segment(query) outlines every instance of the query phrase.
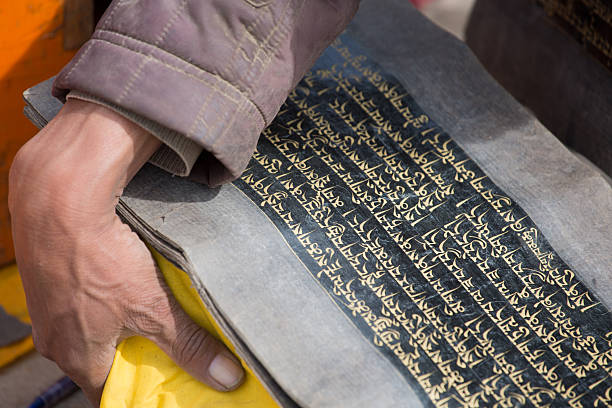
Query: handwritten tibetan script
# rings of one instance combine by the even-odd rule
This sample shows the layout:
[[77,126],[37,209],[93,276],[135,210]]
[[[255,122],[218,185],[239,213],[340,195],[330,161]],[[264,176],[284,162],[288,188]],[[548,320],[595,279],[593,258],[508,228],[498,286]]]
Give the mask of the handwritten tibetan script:
[[250,165],[235,185],[257,204],[276,225],[313,276],[368,339],[387,357],[427,404],[438,407],[533,406],[603,407],[612,405],[612,321],[610,314],[554,251],[522,209],[500,190],[441,128],[435,124],[393,77],[389,76],[342,38],[333,44],[291,94],[273,124],[265,130]]

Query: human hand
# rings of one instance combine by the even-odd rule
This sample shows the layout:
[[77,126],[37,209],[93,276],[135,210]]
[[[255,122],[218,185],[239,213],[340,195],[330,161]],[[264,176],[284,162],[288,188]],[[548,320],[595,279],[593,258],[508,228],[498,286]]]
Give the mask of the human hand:
[[115,207],[123,188],[157,148],[160,143],[141,128],[107,108],[83,101],[69,100],[55,119],[20,150],[11,169],[9,185],[9,203],[17,262],[23,282],[32,323],[35,346],[42,355],[56,362],[84,391],[93,404],[97,406],[118,344],[127,337],[141,335],[152,340],[178,364],[197,379],[221,391],[235,389],[245,377],[239,362],[224,346],[192,321],[173,298],[144,243],[115,215]]

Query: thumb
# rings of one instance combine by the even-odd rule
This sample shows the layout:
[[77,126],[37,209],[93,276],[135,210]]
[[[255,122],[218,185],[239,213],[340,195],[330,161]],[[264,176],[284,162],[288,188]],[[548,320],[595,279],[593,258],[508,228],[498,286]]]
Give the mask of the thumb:
[[153,334],[145,330],[140,333],[154,341],[170,358],[196,379],[220,391],[229,391],[238,387],[244,381],[244,371],[238,359],[218,340],[195,323],[183,310],[174,299],[170,298],[170,312],[166,314],[158,322],[160,330]]

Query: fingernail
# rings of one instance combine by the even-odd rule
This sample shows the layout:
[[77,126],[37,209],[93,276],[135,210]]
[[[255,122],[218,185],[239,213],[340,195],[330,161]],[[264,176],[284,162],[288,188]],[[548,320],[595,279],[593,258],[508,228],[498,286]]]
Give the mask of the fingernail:
[[222,354],[218,354],[209,366],[209,374],[214,380],[224,387],[229,390],[234,388],[242,381],[244,374],[241,366],[228,357]]

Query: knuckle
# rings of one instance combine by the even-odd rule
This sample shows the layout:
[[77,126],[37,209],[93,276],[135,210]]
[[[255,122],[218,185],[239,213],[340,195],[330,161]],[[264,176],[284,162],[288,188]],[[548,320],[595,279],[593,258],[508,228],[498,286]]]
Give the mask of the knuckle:
[[17,188],[22,184],[20,182],[24,176],[33,165],[40,166],[36,161],[37,159],[33,153],[32,143],[32,139],[26,143],[18,150],[13,159],[10,167],[8,176],[9,186],[9,190]]
[[54,360],[53,355],[52,348],[49,343],[45,338],[46,337],[41,336],[39,332],[34,329],[32,331],[32,340],[35,348],[39,354],[46,358],[50,360]]
[[17,195],[17,187],[21,185],[20,181],[20,177],[22,172],[23,162],[23,146],[17,153],[9,170],[8,185],[8,208],[10,213],[14,215],[18,202],[16,195]]
[[169,321],[173,313],[173,308],[166,298],[158,297],[152,297],[145,300],[140,299],[130,303],[128,315],[128,326],[133,329],[147,336],[155,336],[161,333],[165,327],[165,323]]
[[187,365],[192,362],[205,358],[209,354],[214,353],[216,349],[215,345],[216,341],[211,335],[194,324],[190,324],[189,326],[178,333],[177,338],[174,342],[172,348],[173,355],[175,356],[180,364]]
[[69,374],[73,378],[81,377],[80,373],[81,371],[81,364],[79,360],[74,358],[64,358],[58,361],[54,360],[59,367],[66,373]]

